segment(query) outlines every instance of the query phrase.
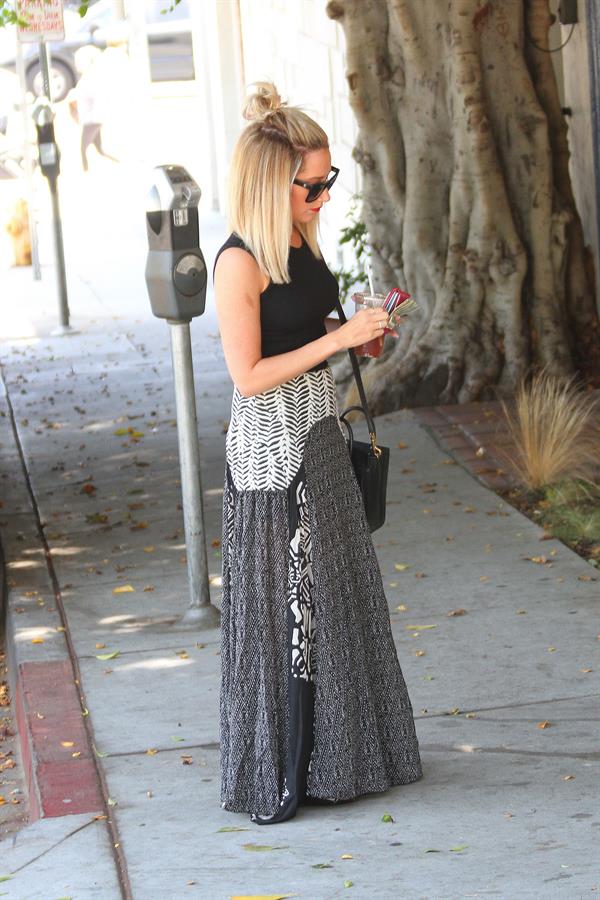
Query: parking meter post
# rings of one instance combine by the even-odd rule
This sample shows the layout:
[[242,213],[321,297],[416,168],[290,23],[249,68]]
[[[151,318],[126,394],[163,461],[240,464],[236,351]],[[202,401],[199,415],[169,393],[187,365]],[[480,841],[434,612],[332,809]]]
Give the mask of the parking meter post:
[[200,459],[189,322],[169,321],[176,405],[177,425],[188,577],[190,593],[190,603],[187,611],[181,620],[181,624],[190,626],[203,625],[210,627],[215,624],[214,608],[210,604],[208,564],[204,528]]
[[50,64],[48,47],[45,41],[41,40],[39,44],[39,48],[40,68],[42,76],[44,94],[48,99],[52,103],[50,75]]
[[45,97],[39,98],[33,110],[33,116],[36,127],[39,151],[39,159],[41,171],[48,180],[51,197],[55,256],[58,294],[59,300],[59,326],[52,331],[52,335],[63,335],[76,333],[70,326],[63,237],[58,191],[58,176],[60,172],[60,154],[56,142],[54,128],[54,112],[51,105],[49,70],[45,42],[40,42],[40,49]]
[[149,247],[145,275],[153,315],[166,320],[170,326],[171,348],[175,392],[182,495],[190,599],[189,608],[177,624],[181,627],[217,628],[220,620],[219,610],[210,604],[208,569],[203,510],[199,447],[190,332],[190,320],[204,313],[207,281],[206,266],[199,244],[198,207],[201,189],[182,166],[167,165],[154,168],[154,182],[149,193],[146,217]]

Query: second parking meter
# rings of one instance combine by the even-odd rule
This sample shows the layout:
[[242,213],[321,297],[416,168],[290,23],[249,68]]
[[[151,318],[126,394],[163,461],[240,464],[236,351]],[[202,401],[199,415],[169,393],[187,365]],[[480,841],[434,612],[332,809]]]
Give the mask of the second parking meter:
[[181,628],[218,628],[220,615],[216,607],[211,606],[203,509],[199,447],[190,328],[190,320],[204,313],[207,281],[206,265],[199,244],[198,205],[201,193],[198,185],[181,165],[164,165],[155,168],[153,184],[149,192],[146,217],[149,248],[145,274],[153,314],[169,323],[175,395],[182,496],[190,602],[187,610],[179,622]]
[[147,287],[153,312],[156,317],[188,322],[205,311],[207,272],[205,262],[199,244],[198,206],[201,194],[199,186],[181,165],[164,165],[154,168],[154,183],[149,192],[146,216],[149,250],[145,273]]
[[47,98],[42,97],[37,100],[32,113],[36,128],[39,152],[39,161],[41,170],[51,183],[55,182],[60,172],[60,154],[55,140],[54,123],[54,113]]

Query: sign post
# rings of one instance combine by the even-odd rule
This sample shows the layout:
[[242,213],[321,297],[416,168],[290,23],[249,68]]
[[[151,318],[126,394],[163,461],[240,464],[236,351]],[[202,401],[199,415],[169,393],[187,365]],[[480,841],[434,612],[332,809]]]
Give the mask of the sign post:
[[60,155],[55,139],[54,132],[50,74],[47,41],[64,39],[63,0],[18,0],[17,5],[18,18],[17,35],[20,42],[38,42],[41,67],[46,103],[38,105],[34,114],[38,137],[41,170],[48,180],[52,202],[54,241],[59,302],[59,326],[51,333],[57,335],[69,334],[74,331],[70,325],[62,227],[60,211],[57,180],[60,169]]

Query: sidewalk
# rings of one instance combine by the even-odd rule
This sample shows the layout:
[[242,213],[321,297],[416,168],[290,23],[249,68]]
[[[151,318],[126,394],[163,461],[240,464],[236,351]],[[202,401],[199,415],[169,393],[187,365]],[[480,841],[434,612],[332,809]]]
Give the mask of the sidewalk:
[[[0,531],[7,561],[9,653],[24,766],[30,779],[30,823],[1,847],[0,890],[9,900],[205,898],[209,900],[260,894],[327,900],[331,898],[593,897],[600,886],[592,838],[598,827],[598,583],[595,569],[555,540],[540,544],[541,531],[473,477],[439,442],[422,415],[404,411],[379,419],[379,437],[392,448],[387,524],[374,537],[387,591],[399,657],[412,700],[425,773],[422,781],[335,808],[302,808],[294,821],[268,829],[219,808],[219,631],[187,631],[176,624],[188,603],[168,327],[150,316],[139,269],[143,248],[140,240],[126,269],[99,264],[91,277],[78,259],[71,273],[73,322],[82,326],[78,336],[0,342],[0,358],[6,389],[0,400]],[[224,439],[231,394],[211,304],[206,316],[192,324],[209,561],[214,603],[219,605],[219,548]],[[55,290],[49,271],[42,285],[32,285],[28,271],[2,274],[14,307],[40,321],[40,303]],[[218,220],[203,226],[204,250],[209,261],[223,234]],[[532,564],[541,547],[550,564]]]

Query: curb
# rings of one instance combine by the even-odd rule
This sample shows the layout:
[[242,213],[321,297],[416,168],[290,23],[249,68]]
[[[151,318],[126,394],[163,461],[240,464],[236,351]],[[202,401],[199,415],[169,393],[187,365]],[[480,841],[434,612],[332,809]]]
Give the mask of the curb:
[[27,824],[42,818],[85,813],[104,814],[105,808],[89,735],[83,720],[83,709],[48,563],[47,553],[39,531],[39,523],[28,487],[28,478],[18,442],[15,437],[12,411],[3,383],[0,378],[0,450],[2,461],[0,484],[5,501],[0,513],[0,556],[3,560],[0,613],[6,616],[6,654],[8,679],[14,704],[19,746],[28,796]]

